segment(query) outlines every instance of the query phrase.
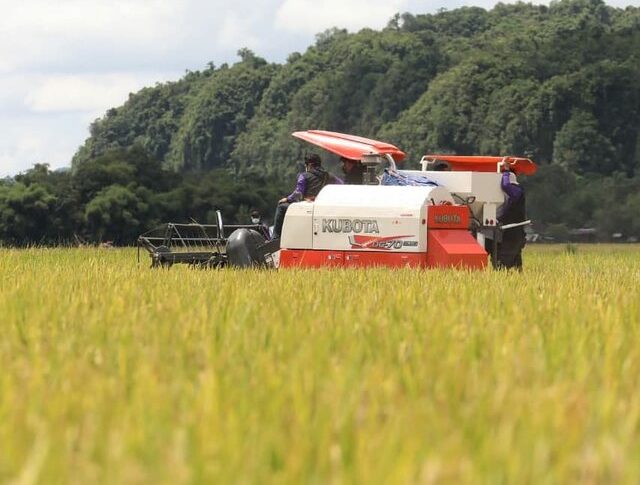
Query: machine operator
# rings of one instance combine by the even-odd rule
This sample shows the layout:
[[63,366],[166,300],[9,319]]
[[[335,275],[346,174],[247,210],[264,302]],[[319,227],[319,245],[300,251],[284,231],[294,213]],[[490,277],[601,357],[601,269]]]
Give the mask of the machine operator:
[[274,225],[272,239],[278,239],[280,238],[286,212],[290,204],[304,200],[313,201],[323,187],[328,184],[344,184],[342,180],[323,169],[320,155],[313,154],[305,157],[305,171],[299,174],[297,180],[295,190],[289,195],[279,200],[274,217]]
[[344,181],[345,184],[354,185],[359,185],[363,184],[363,175],[365,171],[365,168],[361,161],[344,157],[340,157],[340,161],[342,164],[342,169],[345,176]]

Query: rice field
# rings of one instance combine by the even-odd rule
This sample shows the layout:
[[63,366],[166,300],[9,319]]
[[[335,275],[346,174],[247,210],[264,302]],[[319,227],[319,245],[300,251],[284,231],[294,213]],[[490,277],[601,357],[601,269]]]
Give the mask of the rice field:
[[134,250],[64,249],[0,250],[0,483],[31,484],[86,483],[288,483],[331,484],[496,483],[640,483],[640,246],[579,246],[576,251],[552,245],[525,249],[525,273],[403,270],[209,271],[176,266],[169,270],[150,270],[146,258],[137,265]]

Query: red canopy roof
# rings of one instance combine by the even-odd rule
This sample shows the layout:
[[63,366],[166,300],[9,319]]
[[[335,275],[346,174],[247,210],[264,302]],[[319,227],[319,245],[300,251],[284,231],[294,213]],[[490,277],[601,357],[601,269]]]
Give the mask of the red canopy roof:
[[364,154],[374,153],[391,155],[396,162],[403,160],[406,154],[393,145],[387,143],[352,135],[320,130],[308,130],[306,131],[298,131],[291,134],[295,137],[301,139],[331,152],[339,156],[351,159],[360,160]]
[[527,158],[517,157],[483,156],[460,156],[435,154],[433,155],[425,155],[425,158],[441,160],[445,161],[449,163],[453,171],[495,172],[497,171],[497,164],[505,159],[509,163],[512,171],[517,174],[532,175],[537,171],[537,165],[531,160]]

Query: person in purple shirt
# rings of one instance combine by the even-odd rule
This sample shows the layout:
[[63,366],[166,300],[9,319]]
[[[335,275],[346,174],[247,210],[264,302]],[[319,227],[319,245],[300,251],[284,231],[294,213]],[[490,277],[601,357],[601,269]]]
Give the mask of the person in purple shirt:
[[[524,189],[520,186],[514,173],[509,170],[508,165],[503,163],[501,167],[503,171],[501,179],[501,188],[505,195],[505,201],[496,217],[502,226],[526,221],[525,198]],[[526,242],[525,237],[524,226],[520,226],[507,229],[502,231],[502,241],[498,243],[497,254],[497,259],[494,263],[497,268],[522,270],[522,259],[521,254]],[[493,244],[492,240],[489,245]]]
[[279,200],[274,217],[274,226],[272,239],[278,239],[280,238],[285,215],[287,210],[291,203],[299,202],[303,200],[313,201],[323,187],[328,184],[343,184],[344,182],[339,178],[331,174],[322,168],[322,161],[318,154],[313,154],[305,157],[305,171],[298,175],[295,188],[291,194]]

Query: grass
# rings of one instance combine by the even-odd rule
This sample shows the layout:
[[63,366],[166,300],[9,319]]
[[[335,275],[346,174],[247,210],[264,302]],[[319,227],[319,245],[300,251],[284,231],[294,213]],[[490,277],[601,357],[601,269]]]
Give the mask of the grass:
[[137,266],[132,250],[0,250],[0,482],[29,483],[636,483],[640,482],[640,246],[579,246],[568,252],[564,246],[526,248],[524,273],[402,270],[244,271],[201,271],[177,266],[168,271],[149,269],[147,260]]

